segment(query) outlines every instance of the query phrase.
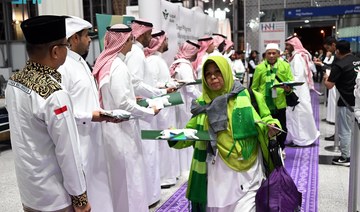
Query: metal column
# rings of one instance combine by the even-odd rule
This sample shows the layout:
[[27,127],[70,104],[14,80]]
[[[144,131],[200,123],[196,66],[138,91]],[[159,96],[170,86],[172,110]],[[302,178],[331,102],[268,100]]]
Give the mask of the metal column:
[[[360,168],[359,170],[360,162],[360,135],[360,128],[358,123],[356,119],[354,123],[352,135],[351,148],[350,170],[349,181],[348,207],[348,212],[356,212],[360,210],[360,181],[359,183],[360,177]],[[353,116],[352,118],[355,119]]]

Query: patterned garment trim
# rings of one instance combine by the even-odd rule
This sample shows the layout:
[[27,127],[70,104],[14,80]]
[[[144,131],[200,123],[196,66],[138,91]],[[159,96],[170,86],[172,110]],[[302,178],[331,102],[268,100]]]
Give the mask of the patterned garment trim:
[[76,196],[69,195],[71,196],[72,204],[75,207],[82,207],[86,205],[87,205],[88,201],[87,194],[86,190],[83,194]]
[[28,88],[32,90],[45,99],[46,99],[54,92],[62,89],[60,84],[61,82],[61,74],[56,70],[47,66],[42,65],[34,62],[28,61],[26,65],[23,70],[14,74],[9,79],[15,82],[19,83]]

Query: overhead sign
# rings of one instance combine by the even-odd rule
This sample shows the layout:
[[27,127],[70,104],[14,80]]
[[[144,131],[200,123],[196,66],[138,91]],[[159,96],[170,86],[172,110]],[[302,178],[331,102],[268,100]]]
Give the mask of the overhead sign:
[[345,15],[348,14],[360,14],[360,5],[347,5],[345,6],[333,6],[319,7],[299,8],[285,9],[285,19],[291,19],[304,17],[323,16]]
[[275,43],[279,45],[279,48],[283,51],[285,48],[285,22],[261,22],[260,25],[259,45],[259,49],[258,49],[261,53],[265,52],[265,48],[267,44],[271,43]]

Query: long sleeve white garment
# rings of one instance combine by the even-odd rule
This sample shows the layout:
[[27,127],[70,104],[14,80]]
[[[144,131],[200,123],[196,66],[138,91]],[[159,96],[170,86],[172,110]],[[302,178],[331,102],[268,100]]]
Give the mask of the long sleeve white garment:
[[75,117],[79,134],[80,150],[86,178],[88,197],[92,207],[92,211],[96,212],[98,211],[113,212],[106,165],[105,156],[102,138],[101,122],[92,122],[92,112],[96,110],[100,110],[98,90],[93,76],[88,66],[82,57],[78,54],[70,50],[68,50],[66,61],[58,70],[62,75],[62,81],[61,83],[69,93],[73,103]]
[[[175,106],[176,116],[177,128],[181,129],[185,127],[187,123],[190,119],[192,115],[190,111],[192,99],[197,99],[202,93],[197,89],[197,86],[193,85],[187,85],[189,86],[184,86],[180,89],[180,93],[184,102],[184,104],[179,105]],[[180,62],[179,66],[175,70],[176,74],[174,75],[175,79],[182,80],[191,81],[195,80],[193,74],[193,69],[191,64],[188,60],[182,59],[174,60],[174,64]],[[192,158],[193,150],[192,148],[186,148],[179,151],[180,158],[180,171],[185,174],[190,168]]]
[[323,61],[323,63],[328,64],[329,65],[333,63],[334,59],[334,55],[333,55],[329,58],[330,57],[325,57]]
[[[197,79],[201,79],[202,75],[201,76],[202,71],[202,67],[208,57],[210,56],[209,53],[206,52],[203,56],[201,60],[201,64],[199,64],[199,65],[196,69],[197,75]],[[213,53],[211,53],[211,55],[215,55],[219,56],[215,51],[215,49]],[[221,53],[217,51],[220,55]]]
[[[169,147],[167,141],[157,141],[159,150],[159,166],[161,185],[164,186],[169,185],[173,185],[176,183],[176,179],[180,174],[179,159],[178,150]],[[162,55],[160,52],[156,52],[147,58],[148,65],[152,69],[151,73],[154,73],[154,82],[157,84],[162,84],[170,81],[171,79],[169,69],[166,62],[161,56]],[[167,107],[162,109],[160,113],[155,116],[155,120],[157,121],[157,129],[162,130],[176,127],[175,107]]]
[[[147,190],[144,170],[145,170],[143,154],[140,135],[139,123],[137,119],[132,119],[118,124],[112,123],[102,123],[107,163],[111,189],[114,211],[148,211],[147,196]],[[144,118],[153,118],[154,114],[153,109],[146,108],[139,106],[136,102],[135,91],[132,82],[132,76],[123,60],[124,56],[120,55],[112,63],[110,71],[109,81],[101,87],[101,92],[104,109],[108,110],[119,109],[129,111],[133,116]]]
[[359,72],[358,72],[356,80],[356,84],[354,89],[355,103],[354,111],[355,117],[357,120],[359,124],[360,122],[360,76]]
[[293,141],[294,144],[301,146],[306,146],[312,144],[319,137],[320,133],[316,126],[314,118],[312,109],[310,93],[310,89],[306,79],[307,79],[306,70],[306,64],[304,60],[300,54],[295,54],[293,59],[290,63],[291,68],[295,81],[299,81],[306,82],[300,86],[296,86],[294,91],[299,98],[300,103],[296,106],[294,111],[292,107],[288,107],[286,112],[288,135],[288,139]]
[[166,89],[159,89],[147,84],[144,82],[146,74],[145,74],[147,66],[146,64],[145,57],[143,49],[144,48],[140,43],[136,41],[137,42],[133,45],[131,50],[126,56],[125,62],[132,76],[132,83],[134,87],[136,87],[135,95],[149,98],[166,94]]
[[[86,191],[85,181],[81,166],[81,160],[78,147],[78,133],[74,119],[71,100],[67,92],[61,89],[53,92],[47,97],[43,97],[34,91],[15,81],[9,80],[6,90],[6,106],[9,114],[9,118],[11,133],[11,140],[17,178],[21,199],[23,204],[31,208],[41,211],[53,211],[65,208],[71,204],[71,202],[69,194],[78,196]],[[53,77],[50,81],[53,85],[60,85]],[[44,87],[43,92],[47,92],[49,87]]]
[[[159,201],[161,194],[160,172],[159,165],[159,146],[157,140],[142,140],[141,142],[142,146],[145,165],[145,177],[147,189],[147,198],[149,206]],[[151,69],[146,59],[145,61],[146,67],[146,71],[144,74],[144,83],[153,87],[155,87],[156,83],[156,76],[158,71],[155,67]],[[143,120],[139,120],[139,125],[141,130],[152,130],[157,128],[157,121],[156,119],[158,115],[154,116],[149,122]],[[162,113],[162,111],[159,112]]]
[[245,69],[244,65],[240,59],[237,59],[233,61],[232,64],[232,69],[233,69],[235,73],[245,73],[246,70]]

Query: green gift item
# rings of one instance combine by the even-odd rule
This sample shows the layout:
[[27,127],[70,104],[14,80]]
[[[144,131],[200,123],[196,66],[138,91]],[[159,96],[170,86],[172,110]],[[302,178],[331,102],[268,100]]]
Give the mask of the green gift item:
[[162,136],[161,132],[163,131],[161,130],[141,130],[141,138],[144,140],[170,140],[174,141],[189,140],[196,140],[209,141],[211,140],[209,135],[207,131],[197,131],[195,135],[199,139],[191,138],[186,138],[183,132],[172,136],[171,139],[163,138],[159,138]]
[[[165,96],[169,96],[169,98],[167,99],[170,104],[171,102],[171,105],[168,105],[164,104],[164,107],[167,107],[176,105],[183,104],[183,101],[180,93],[178,92],[173,92],[175,93],[166,94],[159,97],[152,98],[155,99],[160,98]],[[148,107],[149,105],[146,99],[142,99],[138,101],[137,100],[137,104],[143,107]]]

